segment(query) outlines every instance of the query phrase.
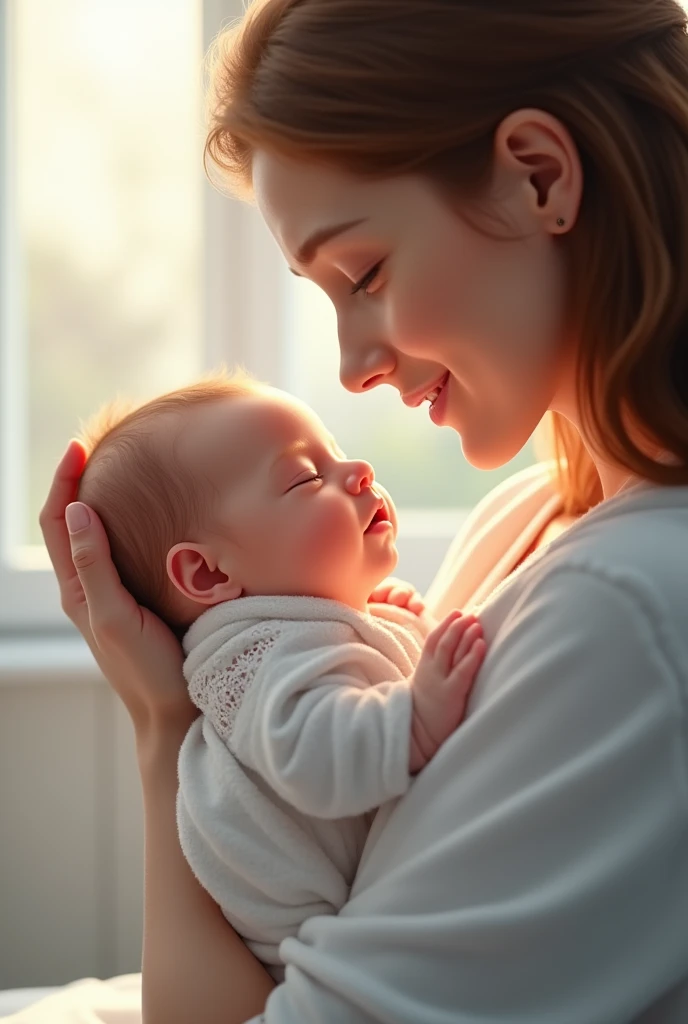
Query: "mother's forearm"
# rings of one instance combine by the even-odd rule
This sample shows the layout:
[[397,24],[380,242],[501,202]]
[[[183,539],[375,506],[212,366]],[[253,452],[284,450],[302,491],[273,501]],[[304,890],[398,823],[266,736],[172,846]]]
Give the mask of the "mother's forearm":
[[137,739],[144,802],[145,848],[143,970],[143,1022],[149,1024],[241,1024],[262,1010],[274,983],[227,922],[217,905],[195,879],[181,851],[176,824],[177,756],[184,732],[180,726],[166,726]]

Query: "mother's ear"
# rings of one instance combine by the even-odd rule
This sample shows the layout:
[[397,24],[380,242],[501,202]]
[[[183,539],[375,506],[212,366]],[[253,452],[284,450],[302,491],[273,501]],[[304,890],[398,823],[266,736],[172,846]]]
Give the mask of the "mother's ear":
[[186,598],[197,603],[210,606],[240,597],[242,592],[242,586],[230,578],[224,570],[220,568],[216,557],[207,545],[182,542],[173,546],[168,553],[166,564],[168,577],[175,586]]
[[564,234],[572,228],[577,219],[583,192],[583,170],[577,146],[570,132],[559,119],[544,111],[524,108],[512,112],[500,124],[495,134],[494,153],[497,173],[509,176],[512,185],[519,187],[527,215],[551,234]]

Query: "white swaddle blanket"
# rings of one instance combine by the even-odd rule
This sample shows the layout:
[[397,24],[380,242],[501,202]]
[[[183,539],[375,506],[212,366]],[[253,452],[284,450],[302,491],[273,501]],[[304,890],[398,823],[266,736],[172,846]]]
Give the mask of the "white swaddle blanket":
[[193,624],[184,639],[185,671],[192,699],[203,713],[190,729],[180,751],[177,815],[181,847],[198,879],[223,909],[225,916],[278,981],[284,976],[277,948],[309,916],[336,913],[346,900],[374,813],[380,805],[403,794],[409,786],[409,751],[412,701],[408,681],[419,658],[424,632],[420,620],[404,609],[371,605],[372,614],[362,614],[334,601],[297,597],[244,597],[210,609]]

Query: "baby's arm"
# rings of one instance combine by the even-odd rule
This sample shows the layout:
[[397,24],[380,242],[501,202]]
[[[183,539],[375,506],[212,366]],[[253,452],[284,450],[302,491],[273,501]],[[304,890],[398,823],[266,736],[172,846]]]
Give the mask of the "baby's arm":
[[481,628],[477,620],[454,613],[431,633],[412,679],[370,684],[371,674],[380,679],[383,655],[358,643],[333,644],[310,653],[308,659],[296,652],[275,658],[239,713],[231,743],[240,761],[259,773],[284,800],[301,812],[325,820],[362,814],[407,791],[410,776],[422,768],[463,717],[467,696],[484,653]]
[[316,651],[305,666],[300,656],[275,658],[258,684],[251,687],[238,714],[229,746],[243,764],[259,773],[279,796],[302,813],[318,818],[329,819],[360,815],[405,792],[409,783],[409,755],[412,713],[412,695],[408,678],[371,684],[370,660],[376,679],[384,679],[384,673],[395,674],[390,664],[381,654],[358,643],[343,643]]
[[412,678],[413,707],[409,769],[412,775],[419,772],[432,758],[443,743],[463,719],[469,694],[486,650],[480,622],[473,616],[465,616],[454,610],[431,632],[426,641],[421,658]]

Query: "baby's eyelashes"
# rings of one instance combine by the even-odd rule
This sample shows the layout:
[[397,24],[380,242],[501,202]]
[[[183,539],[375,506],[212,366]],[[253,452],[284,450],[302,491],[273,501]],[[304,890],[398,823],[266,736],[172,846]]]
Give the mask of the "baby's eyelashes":
[[322,480],[323,474],[312,473],[305,477],[294,482],[288,490],[292,490],[302,485]]

